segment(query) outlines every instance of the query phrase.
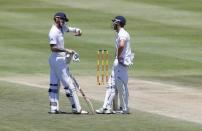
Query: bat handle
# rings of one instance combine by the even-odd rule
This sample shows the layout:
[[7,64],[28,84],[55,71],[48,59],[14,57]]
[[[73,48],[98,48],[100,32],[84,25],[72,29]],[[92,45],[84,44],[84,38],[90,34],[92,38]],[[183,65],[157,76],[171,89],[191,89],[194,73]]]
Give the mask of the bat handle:
[[85,95],[82,89],[80,87],[79,89],[80,91],[83,96],[85,96]]

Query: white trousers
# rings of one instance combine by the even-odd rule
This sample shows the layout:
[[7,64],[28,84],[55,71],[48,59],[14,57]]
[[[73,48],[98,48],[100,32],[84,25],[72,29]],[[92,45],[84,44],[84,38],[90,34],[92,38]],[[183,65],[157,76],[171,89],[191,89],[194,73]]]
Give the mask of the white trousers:
[[120,108],[124,111],[128,111],[128,96],[129,96],[127,84],[128,84],[128,67],[121,64],[119,64],[117,59],[115,59],[113,65],[111,75],[108,82],[108,86],[106,90],[105,100],[104,101],[103,108],[112,109],[112,103],[117,91],[118,91],[120,100]]
[[66,60],[64,56],[61,56],[56,53],[52,53],[49,58],[50,72],[50,82],[49,95],[50,105],[51,111],[59,110],[59,93],[60,81],[63,85],[66,93],[66,95],[69,99],[71,103],[72,107],[72,111],[80,112],[81,110],[81,108],[78,97],[76,93],[76,88],[73,84],[73,82],[71,78],[70,77],[69,68],[67,67]]

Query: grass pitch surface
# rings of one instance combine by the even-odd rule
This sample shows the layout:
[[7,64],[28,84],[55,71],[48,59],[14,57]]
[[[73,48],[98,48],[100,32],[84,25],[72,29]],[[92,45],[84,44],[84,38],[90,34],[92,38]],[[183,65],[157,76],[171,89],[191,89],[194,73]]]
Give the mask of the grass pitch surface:
[[[61,131],[67,130],[82,131],[95,131],[93,130],[102,131],[104,130],[109,131],[120,131],[124,130],[129,131],[175,131],[198,131],[202,130],[202,125],[198,124],[181,121],[174,119],[143,112],[136,110],[132,110],[130,115],[84,115],[62,114],[48,114],[49,105],[48,100],[47,89],[41,89],[33,87],[29,87],[21,85],[8,83],[0,81],[0,110],[1,114],[0,125],[0,130],[5,131]],[[62,110],[66,112],[70,112],[70,106],[68,101],[64,94],[61,93],[61,100],[60,104]],[[101,104],[97,101],[93,101],[93,102],[97,109],[97,104]],[[84,104],[82,99],[81,99],[83,107],[87,109]]]

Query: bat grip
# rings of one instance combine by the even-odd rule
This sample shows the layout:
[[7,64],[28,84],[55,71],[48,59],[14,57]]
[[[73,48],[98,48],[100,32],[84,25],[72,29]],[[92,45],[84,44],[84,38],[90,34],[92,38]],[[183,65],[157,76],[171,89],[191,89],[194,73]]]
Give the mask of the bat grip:
[[85,96],[85,95],[82,89],[81,88],[79,89],[82,95]]

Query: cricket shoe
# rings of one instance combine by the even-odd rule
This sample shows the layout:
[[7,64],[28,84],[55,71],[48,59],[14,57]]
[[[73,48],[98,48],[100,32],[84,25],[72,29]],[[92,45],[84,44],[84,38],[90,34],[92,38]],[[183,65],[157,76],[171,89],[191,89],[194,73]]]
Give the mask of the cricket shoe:
[[119,110],[118,110],[114,112],[116,112],[116,114],[130,114],[129,111]]
[[104,108],[99,108],[101,109],[97,109],[96,112],[98,114],[114,114],[115,112],[110,109]]
[[62,114],[63,112],[59,110],[51,110],[51,111],[47,113],[51,114]]
[[79,111],[81,112],[75,111],[73,111],[73,114],[88,114],[90,112],[83,110]]

